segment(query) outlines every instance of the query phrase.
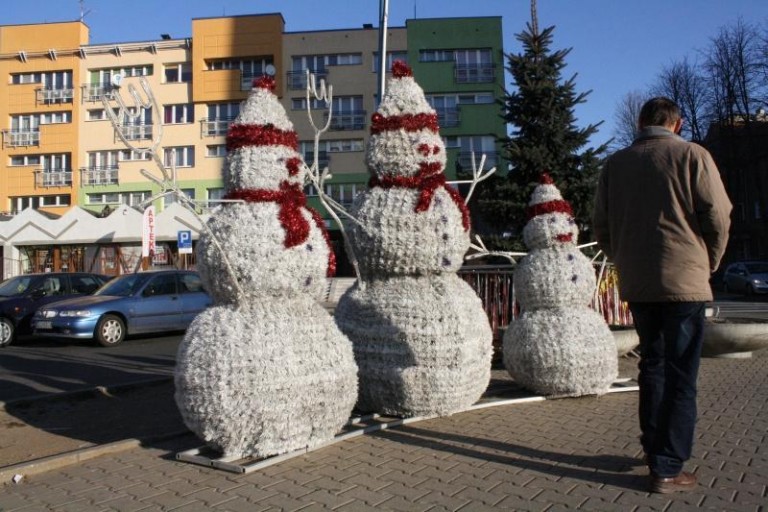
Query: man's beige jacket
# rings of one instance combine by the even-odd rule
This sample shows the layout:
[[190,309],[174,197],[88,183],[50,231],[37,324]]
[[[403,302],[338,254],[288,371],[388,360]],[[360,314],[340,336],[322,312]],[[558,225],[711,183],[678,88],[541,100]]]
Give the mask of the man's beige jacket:
[[723,186],[717,167],[708,151],[696,144],[688,142],[662,127],[645,128],[630,147],[619,151],[608,158],[600,176],[593,215],[593,229],[599,246],[616,266],[619,276],[619,286],[622,299],[632,302],[687,301],[712,301],[709,277],[718,267],[726,247],[732,206]]

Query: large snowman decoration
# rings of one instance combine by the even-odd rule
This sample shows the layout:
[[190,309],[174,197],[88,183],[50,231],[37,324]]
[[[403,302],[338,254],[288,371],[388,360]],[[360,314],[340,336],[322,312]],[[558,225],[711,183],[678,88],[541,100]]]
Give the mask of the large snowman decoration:
[[350,244],[358,258],[362,279],[341,298],[335,312],[337,324],[352,341],[359,369],[359,409],[400,416],[445,415],[467,408],[481,396],[489,383],[492,333],[480,300],[470,286],[456,275],[469,244],[469,214],[458,192],[446,184],[443,171],[446,160],[445,146],[438,132],[437,116],[406,65],[397,61],[378,110],[372,117],[371,135],[365,159],[371,175],[369,190],[358,198],[350,211],[357,221],[350,231]]
[[522,314],[506,331],[503,342],[503,361],[510,375],[521,385],[537,393],[550,396],[575,396],[605,393],[617,376],[617,349],[613,336],[602,316],[589,307],[595,288],[595,276],[591,261],[577,248],[578,229],[574,220],[571,205],[565,201],[549,176],[544,174],[533,193],[527,209],[528,221],[523,231],[524,241],[530,251],[517,267],[514,274],[515,290]]
[[264,457],[320,444],[332,438],[348,419],[357,397],[357,370],[350,341],[339,331],[330,315],[315,301],[324,287],[326,274],[334,271],[335,262],[321,217],[307,206],[303,188],[306,167],[297,152],[298,137],[274,93],[274,79],[266,76],[256,80],[242,111],[227,133],[228,156],[223,175],[228,198],[238,201],[225,204],[213,213],[207,225],[225,251],[229,267],[210,235],[203,233],[197,248],[198,269],[216,304],[199,315],[190,326],[179,348],[175,376],[177,404],[188,428],[226,456]]

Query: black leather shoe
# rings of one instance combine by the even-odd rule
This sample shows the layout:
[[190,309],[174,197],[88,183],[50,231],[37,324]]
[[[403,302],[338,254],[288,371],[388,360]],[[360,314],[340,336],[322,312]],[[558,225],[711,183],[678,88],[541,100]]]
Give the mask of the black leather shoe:
[[679,491],[691,490],[696,486],[697,482],[696,476],[694,474],[686,472],[682,472],[674,477],[664,478],[651,474],[651,492],[660,493],[664,494]]

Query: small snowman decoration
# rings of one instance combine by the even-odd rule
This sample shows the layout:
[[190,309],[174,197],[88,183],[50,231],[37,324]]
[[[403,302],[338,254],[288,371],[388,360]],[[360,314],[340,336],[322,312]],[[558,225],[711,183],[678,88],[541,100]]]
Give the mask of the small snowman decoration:
[[[306,167],[298,153],[298,137],[273,91],[275,82],[270,76],[257,79],[241,112],[227,133],[228,156],[224,171],[226,197],[240,202],[225,203],[213,213],[197,247],[198,266],[204,285],[214,299],[214,306],[201,313],[189,327],[178,352],[175,376],[177,405],[188,428],[227,457],[265,457],[317,445],[331,439],[347,421],[357,397],[357,371],[350,341],[339,331],[330,315],[317,302],[328,274],[333,274],[335,262],[322,218],[307,206],[303,189]],[[226,249],[227,267],[218,247]]]
[[469,216],[463,200],[456,190],[447,185],[444,170],[446,160],[445,147],[438,130],[437,115],[429,104],[407,65],[397,60],[378,110],[373,116],[366,160],[371,176],[368,191],[357,199],[350,212],[359,221],[350,229],[350,243],[357,257],[362,280],[341,297],[335,312],[337,324],[352,341],[360,373],[359,410],[400,416],[445,415],[467,408],[480,398],[489,383],[492,333],[480,300],[470,286],[456,275],[469,245]]
[[562,198],[560,192],[547,174],[543,174],[527,208],[528,221],[523,231],[524,242],[531,251],[521,261],[514,273],[515,289],[522,313],[506,331],[503,342],[503,361],[510,375],[521,385],[537,393],[549,396],[578,396],[605,393],[617,376],[618,355],[614,338],[602,316],[590,307],[595,287],[595,276],[591,261],[577,248],[578,231],[570,204]]

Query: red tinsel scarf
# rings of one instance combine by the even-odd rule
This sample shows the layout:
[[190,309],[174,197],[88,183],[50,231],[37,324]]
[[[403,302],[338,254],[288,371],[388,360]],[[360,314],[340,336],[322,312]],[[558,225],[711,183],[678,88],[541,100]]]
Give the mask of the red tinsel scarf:
[[470,229],[470,219],[469,212],[461,196],[458,191],[446,183],[446,176],[440,172],[440,163],[422,163],[419,173],[414,177],[394,176],[388,176],[381,178],[373,175],[369,181],[369,188],[377,187],[386,188],[400,187],[419,190],[419,197],[414,212],[425,212],[430,206],[436,190],[442,186],[462,213],[462,224],[465,231]]
[[310,231],[310,225],[301,213],[302,207],[311,213],[316,226],[320,229],[329,248],[327,276],[331,277],[335,275],[336,261],[330,238],[321,215],[313,209],[307,206],[306,196],[299,184],[291,184],[284,180],[280,185],[279,190],[259,189],[237,189],[226,194],[225,199],[235,199],[247,202],[275,202],[280,206],[278,217],[282,226],[286,232],[284,243],[285,248],[295,247],[307,241]]

